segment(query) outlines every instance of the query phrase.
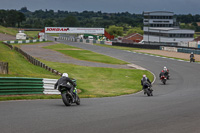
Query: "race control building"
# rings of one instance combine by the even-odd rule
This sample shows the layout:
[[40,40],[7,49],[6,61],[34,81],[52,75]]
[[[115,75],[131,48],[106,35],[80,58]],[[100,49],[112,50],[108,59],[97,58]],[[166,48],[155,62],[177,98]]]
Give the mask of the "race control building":
[[143,29],[144,33],[143,38],[144,42],[149,43],[159,43],[173,45],[181,45],[183,46],[189,44],[187,43],[194,40],[194,30],[186,29],[180,29],[176,20],[174,17],[174,13],[173,12],[161,11],[155,11],[153,12],[143,12],[144,19],[143,20],[144,25]]

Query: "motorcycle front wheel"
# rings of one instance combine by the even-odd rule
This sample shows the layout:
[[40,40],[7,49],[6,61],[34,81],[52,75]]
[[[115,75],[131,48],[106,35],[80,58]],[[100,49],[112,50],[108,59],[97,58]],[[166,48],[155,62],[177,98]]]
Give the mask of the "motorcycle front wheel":
[[164,78],[162,81],[164,85],[166,84],[166,80]]
[[62,93],[64,94],[61,94],[63,102],[66,106],[71,106],[72,102],[71,98],[70,97],[67,93]]
[[80,105],[80,99],[78,95],[77,94],[76,104],[79,105]]

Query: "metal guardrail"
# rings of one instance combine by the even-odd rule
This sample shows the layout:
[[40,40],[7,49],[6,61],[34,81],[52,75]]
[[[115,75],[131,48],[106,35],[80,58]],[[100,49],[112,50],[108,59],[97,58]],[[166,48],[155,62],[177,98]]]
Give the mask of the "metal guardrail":
[[48,41],[45,39],[37,39],[33,40],[22,40],[8,41],[4,41],[4,43],[12,44],[13,43],[19,43],[17,44],[26,43],[30,43],[39,42]]
[[43,86],[43,79],[41,78],[31,78],[15,77],[0,77],[0,95],[10,95],[27,94],[43,94],[44,89]]
[[[17,77],[0,77],[0,95],[12,95],[29,94],[59,94],[61,93],[57,90],[59,89],[54,89],[54,86],[57,81],[57,79],[38,78],[33,78]],[[72,81],[76,82],[76,80],[74,78]]]

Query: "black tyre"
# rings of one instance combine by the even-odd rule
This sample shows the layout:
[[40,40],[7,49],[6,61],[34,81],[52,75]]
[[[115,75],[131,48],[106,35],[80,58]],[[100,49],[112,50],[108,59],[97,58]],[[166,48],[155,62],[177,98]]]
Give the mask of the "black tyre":
[[163,81],[162,81],[164,85],[166,84],[166,80],[164,78]]
[[153,93],[151,91],[151,96],[153,96]]
[[63,102],[66,106],[71,106],[72,102],[72,100],[70,96],[68,94],[64,93],[62,94],[61,94]]
[[80,105],[80,99],[78,95],[77,96],[76,104],[79,105]]
[[147,96],[151,96],[151,94],[149,90],[148,89],[146,90]]

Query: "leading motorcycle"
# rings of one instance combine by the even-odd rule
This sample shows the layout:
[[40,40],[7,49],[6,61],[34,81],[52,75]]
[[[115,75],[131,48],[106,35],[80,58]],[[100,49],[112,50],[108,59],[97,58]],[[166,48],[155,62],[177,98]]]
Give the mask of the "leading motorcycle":
[[191,57],[190,60],[190,62],[195,62],[195,57]]
[[61,92],[62,99],[63,103],[67,106],[71,106],[72,104],[73,103],[77,103],[75,104],[80,105],[80,99],[77,92],[77,89],[74,87],[73,93],[70,92],[70,88],[68,88],[65,86],[60,85],[58,90]]

